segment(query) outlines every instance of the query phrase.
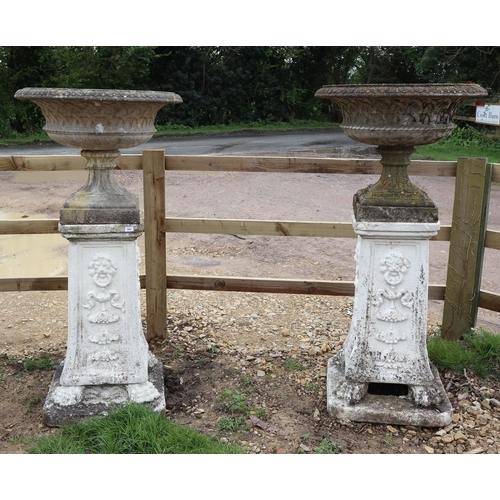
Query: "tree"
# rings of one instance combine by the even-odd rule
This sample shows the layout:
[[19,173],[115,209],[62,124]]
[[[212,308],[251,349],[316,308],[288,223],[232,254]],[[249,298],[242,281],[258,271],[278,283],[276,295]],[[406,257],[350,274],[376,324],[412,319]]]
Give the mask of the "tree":
[[417,66],[422,78],[430,82],[473,82],[481,85],[494,95],[500,94],[500,47],[480,47],[476,46],[460,47],[439,47],[426,47],[422,57]]
[[395,83],[403,83],[407,84],[418,83],[422,81],[421,75],[419,75],[417,67],[425,51],[425,47],[405,46],[368,46],[360,49],[355,65],[356,69],[354,79],[355,83],[374,84],[384,83],[388,84]]
[[0,84],[0,132],[4,137],[13,132],[30,134],[39,131],[45,122],[39,107],[29,102],[20,102],[14,99],[14,95],[17,90],[26,87],[112,88],[139,89],[147,89],[151,61],[154,56],[154,49],[150,47],[21,47],[0,47],[0,75],[2,76]]

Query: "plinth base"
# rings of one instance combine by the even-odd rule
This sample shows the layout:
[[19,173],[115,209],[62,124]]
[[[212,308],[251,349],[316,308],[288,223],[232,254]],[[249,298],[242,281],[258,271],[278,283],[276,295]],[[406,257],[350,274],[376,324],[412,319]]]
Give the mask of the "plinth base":
[[434,380],[431,385],[441,397],[441,403],[430,407],[420,407],[408,396],[379,395],[367,393],[358,403],[350,405],[337,394],[339,388],[345,382],[343,354],[329,359],[327,371],[327,410],[334,418],[363,422],[379,423],[397,425],[408,425],[426,427],[443,427],[452,422],[452,407],[442,385],[436,366],[430,365]]
[[80,396],[77,400],[69,404],[59,404],[55,402],[59,399],[57,393],[61,389],[60,378],[64,362],[55,371],[43,409],[43,420],[46,425],[52,427],[58,427],[75,423],[92,416],[106,416],[116,407],[132,402],[137,402],[149,407],[154,411],[159,412],[164,411],[166,406],[164,386],[164,377],[163,366],[153,355],[149,357],[148,381],[144,384],[146,391],[141,387],[140,391],[135,390],[137,386],[144,386],[141,384],[119,385],[106,384],[95,386],[82,386],[74,390],[79,390]]

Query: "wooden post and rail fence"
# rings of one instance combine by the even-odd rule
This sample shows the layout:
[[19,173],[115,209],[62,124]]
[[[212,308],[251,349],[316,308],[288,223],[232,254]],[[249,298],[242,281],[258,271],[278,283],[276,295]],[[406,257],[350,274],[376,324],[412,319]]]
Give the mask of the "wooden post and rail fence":
[[[167,275],[166,248],[166,233],[172,232],[303,237],[356,238],[350,222],[314,222],[271,220],[250,220],[165,217],[165,170],[349,174],[381,174],[380,161],[372,159],[288,158],[278,157],[166,156],[164,150],[150,149],[138,155],[122,155],[117,160],[119,170],[143,170],[145,259],[145,275],[141,275],[141,288],[146,290],[147,339],[167,338],[167,288],[177,289],[346,296],[354,296],[354,281],[334,281],[186,275]],[[462,158],[457,161],[412,161],[409,167],[409,175],[456,177],[452,226],[444,225],[432,240],[450,242],[449,259],[446,284],[430,284],[428,296],[430,300],[444,300],[442,334],[445,339],[456,340],[476,325],[478,307],[500,313],[500,293],[480,289],[484,248],[500,249],[500,231],[487,230],[487,217],[491,182],[500,182],[500,164],[491,164],[484,158]],[[85,169],[85,159],[80,156],[68,155],[64,156],[0,156],[0,171],[48,171]],[[48,277],[0,278],[0,292],[54,290],[67,290],[67,276]],[[36,220],[12,219],[0,221],[0,235],[58,233],[58,219]]]

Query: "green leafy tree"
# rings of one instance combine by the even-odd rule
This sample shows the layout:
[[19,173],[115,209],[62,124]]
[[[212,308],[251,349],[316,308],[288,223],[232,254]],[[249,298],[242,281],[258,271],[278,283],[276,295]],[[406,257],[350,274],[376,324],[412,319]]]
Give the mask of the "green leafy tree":
[[500,46],[489,47],[485,46],[480,47],[476,46],[455,47],[441,46],[435,47],[426,47],[417,67],[422,78],[430,82],[473,82],[482,85],[494,95],[500,94]]
[[359,83],[369,84],[392,83],[420,83],[422,80],[417,68],[424,53],[426,47],[412,46],[369,46],[367,47],[362,47],[358,55],[355,65],[356,68],[354,82]]

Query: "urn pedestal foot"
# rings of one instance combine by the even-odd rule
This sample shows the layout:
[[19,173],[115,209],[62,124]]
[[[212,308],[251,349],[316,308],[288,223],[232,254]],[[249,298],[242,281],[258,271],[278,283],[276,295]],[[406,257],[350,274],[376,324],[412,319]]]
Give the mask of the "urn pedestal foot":
[[346,381],[345,376],[345,366],[342,354],[329,359],[327,371],[327,410],[329,414],[338,419],[348,419],[352,421],[376,423],[395,425],[408,425],[426,427],[443,427],[451,423],[453,412],[451,404],[442,385],[437,369],[431,363],[430,367],[433,379],[426,387],[440,397],[441,402],[430,407],[418,406],[411,395],[411,387],[409,387],[407,395],[370,394],[370,384],[367,384],[367,391],[363,398],[355,404],[351,404],[345,399],[344,393]]
[[151,356],[149,361],[148,376],[147,381],[141,384],[105,384],[97,386],[62,386],[60,382],[61,373],[64,367],[64,362],[55,371],[42,412],[44,424],[51,427],[59,427],[75,423],[93,416],[106,416],[114,409],[120,405],[132,402],[136,402],[144,405],[156,412],[163,412],[166,406],[164,386],[164,373],[163,366],[155,357]]

